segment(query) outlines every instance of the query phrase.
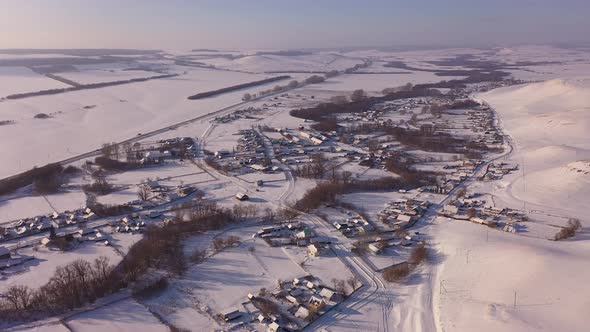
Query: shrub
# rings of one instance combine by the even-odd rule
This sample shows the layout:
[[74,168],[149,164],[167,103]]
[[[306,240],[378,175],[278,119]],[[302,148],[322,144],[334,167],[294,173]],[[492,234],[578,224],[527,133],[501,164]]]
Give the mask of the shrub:
[[408,263],[404,262],[387,268],[382,273],[383,277],[386,281],[393,282],[399,281],[403,279],[409,275],[411,271]]
[[45,113],[39,113],[34,116],[35,119],[47,119],[51,117],[51,116]]
[[315,75],[308,77],[305,81],[306,84],[316,84],[321,83],[325,81],[325,78],[321,76]]
[[61,177],[58,173],[54,173],[48,175],[44,177],[37,178],[34,182],[34,187],[36,192],[40,194],[48,194],[57,192],[60,188],[63,183]]
[[410,255],[409,263],[416,265],[420,264],[422,262],[428,258],[428,250],[425,246],[424,244],[419,244],[418,246],[414,247]]
[[562,228],[559,232],[555,234],[554,239],[555,241],[562,240],[568,238],[574,237],[577,231],[582,228],[580,221],[577,219],[569,219],[566,226]]
[[103,178],[98,178],[92,184],[86,185],[82,187],[84,191],[89,192],[96,193],[101,195],[105,195],[113,191],[113,186],[109,183]]
[[54,164],[49,164],[38,168],[36,167],[32,169],[14,176],[1,180],[0,181],[0,195],[6,194],[25,186],[35,183],[36,181],[40,181],[42,187],[48,181],[51,188],[54,180],[58,178],[63,169],[61,165],[57,163]]
[[95,160],[95,164],[106,170],[113,171],[121,171],[131,169],[135,167],[135,165],[131,163],[127,162],[124,162],[112,159],[105,157],[96,157]]

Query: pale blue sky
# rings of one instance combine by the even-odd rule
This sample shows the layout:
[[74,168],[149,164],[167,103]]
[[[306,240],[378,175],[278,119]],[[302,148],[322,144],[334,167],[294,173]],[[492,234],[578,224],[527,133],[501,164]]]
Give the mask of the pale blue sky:
[[205,48],[278,48],[422,45],[490,45],[524,43],[568,43],[589,42],[590,21],[587,17],[590,12],[590,0],[406,0],[367,0],[361,1],[339,0],[241,0],[214,0],[208,1],[166,0],[0,0],[0,48],[97,48],[101,47],[179,49]]

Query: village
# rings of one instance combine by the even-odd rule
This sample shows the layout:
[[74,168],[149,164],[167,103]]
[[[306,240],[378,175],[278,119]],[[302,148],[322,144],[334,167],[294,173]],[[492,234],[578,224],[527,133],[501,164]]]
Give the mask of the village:
[[[421,85],[407,84],[378,91],[352,90],[328,92],[307,87],[344,71],[321,75],[304,73],[285,85],[243,94],[240,103],[199,118],[118,143],[105,143],[95,153],[58,166],[59,185],[54,191],[42,192],[39,180],[9,197],[28,201],[40,196],[52,210],[4,220],[0,228],[0,279],[7,283],[0,293],[22,281],[33,291],[52,281],[51,274],[75,263],[77,257],[90,262],[109,261],[118,282],[108,281],[107,300],[126,288],[151,317],[180,330],[203,329],[269,331],[329,330],[331,322],[363,306],[391,308],[400,293],[412,294],[438,257],[432,246],[439,242],[429,229],[435,223],[450,223],[466,229],[474,224],[488,230],[513,236],[515,242],[528,237],[553,240],[556,217],[508,205],[493,195],[493,189],[520,174],[520,165],[506,157],[511,153],[510,138],[503,132],[493,107],[473,97],[473,93],[518,83],[514,81],[465,84],[446,82]],[[68,208],[57,208],[59,195],[74,197]]]
[[[138,142],[129,146],[104,145],[101,157],[82,163],[85,176],[94,182],[85,185],[91,197],[109,195],[118,190],[128,191],[135,187],[137,197],[108,208],[92,199],[93,206],[27,218],[4,224],[2,231],[2,276],[6,278],[26,272],[40,246],[50,250],[75,252],[86,245],[112,246],[123,233],[141,238],[144,231],[150,227],[172,223],[178,207],[203,194],[199,185],[228,175],[252,189],[239,189],[231,195],[234,207],[244,203],[255,208],[256,198],[284,181],[287,171],[297,177],[324,181],[337,175],[348,181],[370,181],[399,170],[432,179],[413,189],[400,189],[396,192],[404,197],[385,203],[381,211],[374,211],[375,218],[356,212],[355,206],[322,204],[315,212],[321,217],[316,225],[297,217],[301,212],[279,216],[280,224],[261,227],[252,236],[252,240],[261,239],[271,248],[299,248],[298,255],[320,261],[334,256],[335,243],[348,243],[352,252],[360,256],[366,265],[376,273],[398,268],[409,268],[413,251],[424,247],[426,237],[421,233],[410,229],[426,215],[433,201],[452,191],[465,180],[476,174],[485,153],[495,153],[503,141],[493,125],[490,109],[479,104],[468,111],[453,110],[430,112],[430,105],[449,101],[443,97],[404,99],[378,104],[360,113],[339,115],[336,130],[317,130],[307,122],[294,126],[274,126],[262,123],[235,132],[235,146],[207,150],[212,143],[187,137],[168,138],[150,142]],[[247,300],[238,307],[221,309],[217,316],[210,316],[229,328],[254,324],[269,331],[301,330],[330,310],[362,285],[353,281],[349,290],[340,282],[328,287],[326,281],[310,275],[287,282],[281,281],[277,290],[247,290]],[[503,211],[491,214],[474,200],[464,197],[444,206],[443,215],[460,220],[469,220],[490,226],[491,221],[508,232],[517,232],[517,214]],[[280,98],[297,99],[284,93],[271,104],[239,110],[210,120],[216,127],[242,122],[257,122],[273,107],[283,106]],[[450,145],[444,148],[450,152],[430,154],[398,141],[398,130],[428,137],[444,134]],[[169,180],[178,176],[162,178],[157,170],[189,164],[195,173],[212,179],[172,185]],[[111,174],[125,174],[139,169],[149,175],[134,185],[118,188],[107,181]],[[514,170],[514,165],[488,164],[484,179],[496,179]],[[499,215],[508,218],[505,222],[500,221]]]

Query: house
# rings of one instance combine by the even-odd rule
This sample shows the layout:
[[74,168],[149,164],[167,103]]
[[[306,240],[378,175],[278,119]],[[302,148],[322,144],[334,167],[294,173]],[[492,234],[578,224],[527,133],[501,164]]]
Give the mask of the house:
[[325,305],[325,301],[321,298],[318,297],[314,295],[309,299],[309,304],[311,308],[315,311],[318,311],[322,309]]
[[413,218],[409,215],[405,214],[399,214],[396,219],[401,222],[410,222],[412,219]]
[[443,211],[445,214],[454,215],[458,213],[458,207],[453,205],[448,204],[443,207]]
[[241,314],[238,310],[232,309],[230,309],[220,314],[222,319],[227,322],[238,318],[242,316],[242,312]]
[[305,319],[308,317],[310,313],[308,309],[302,306],[301,305],[295,313],[294,316],[301,319]]
[[260,164],[254,164],[250,165],[250,168],[256,171],[263,172],[267,171],[268,169],[268,167],[266,167]]
[[229,150],[223,149],[219,150],[214,153],[214,156],[220,158],[222,157],[230,154]]
[[311,244],[307,246],[308,251],[311,256],[316,257],[320,255],[321,253],[320,248],[314,244]]
[[0,247],[0,259],[9,259],[11,256],[10,251],[6,248],[4,247]]
[[310,139],[314,145],[320,145],[324,142],[320,139],[315,137],[311,137],[311,139]]
[[294,304],[299,304],[299,302],[295,297],[291,295],[287,295],[286,297],[285,295],[285,299]]
[[336,293],[333,291],[327,288],[322,288],[322,289],[319,294],[321,296],[327,300],[330,301],[333,299]]
[[311,235],[311,231],[309,229],[305,229],[295,234],[295,237],[299,239],[309,238]]
[[79,229],[77,233],[82,236],[92,235],[96,233],[95,229],[91,228],[86,228],[82,229]]
[[249,196],[247,194],[243,193],[237,193],[235,197],[237,197],[235,198],[241,201],[244,201],[249,199]]
[[376,255],[382,252],[382,247],[380,244],[376,243],[370,243],[368,246],[368,250],[374,255]]

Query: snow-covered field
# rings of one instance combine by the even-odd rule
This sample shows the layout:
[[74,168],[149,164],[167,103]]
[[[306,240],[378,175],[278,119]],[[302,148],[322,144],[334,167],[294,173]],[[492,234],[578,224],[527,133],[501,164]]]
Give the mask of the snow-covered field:
[[138,78],[144,78],[157,75],[156,73],[137,70],[85,70],[83,71],[62,73],[60,76],[80,84],[88,84],[108,82],[126,80]]
[[197,61],[220,68],[250,72],[258,72],[256,73],[283,71],[302,72],[325,72],[333,70],[342,70],[352,67],[356,64],[362,63],[361,59],[345,57],[336,53],[316,53],[307,55],[296,55],[288,56],[268,54],[244,56],[236,59],[222,58],[201,59]]
[[[187,97],[197,93],[262,79],[271,75],[248,74],[204,69],[183,69],[187,73],[178,77],[90,90],[86,90],[50,96],[42,96],[19,100],[7,100],[0,102],[0,120],[14,120],[15,124],[0,127],[0,138],[2,142],[3,162],[0,171],[0,177],[9,176],[28,169],[97,149],[104,143],[124,140],[135,136],[139,133],[157,129],[218,110],[224,107],[241,102],[242,95],[248,90],[238,91],[200,100],[188,100]],[[46,119],[36,119],[32,117],[39,113],[49,114],[53,117]],[[249,89],[255,92],[263,87]],[[191,137],[202,133],[196,132]]]
[[[22,67],[0,67],[0,98],[5,97],[12,94],[38,91],[43,90],[69,87],[69,85],[52,79],[34,72],[28,68]],[[2,115],[1,119],[5,119]]]
[[536,209],[561,211],[565,215],[581,218],[583,223],[590,225],[585,211],[590,204],[587,198],[590,193],[590,178],[588,174],[578,170],[583,162],[590,159],[590,141],[587,136],[590,131],[590,79],[586,78],[565,80],[551,80],[545,82],[496,90],[479,96],[493,105],[498,112],[507,131],[515,140],[515,152],[510,158],[522,165],[523,171],[507,188],[508,194],[520,201],[524,201],[536,205]]
[[75,316],[66,322],[69,327],[74,331],[89,332],[113,331],[118,332],[130,331],[155,332],[166,332],[170,329],[161,323],[142,305],[132,299],[128,299],[120,302],[103,307],[96,310]]

